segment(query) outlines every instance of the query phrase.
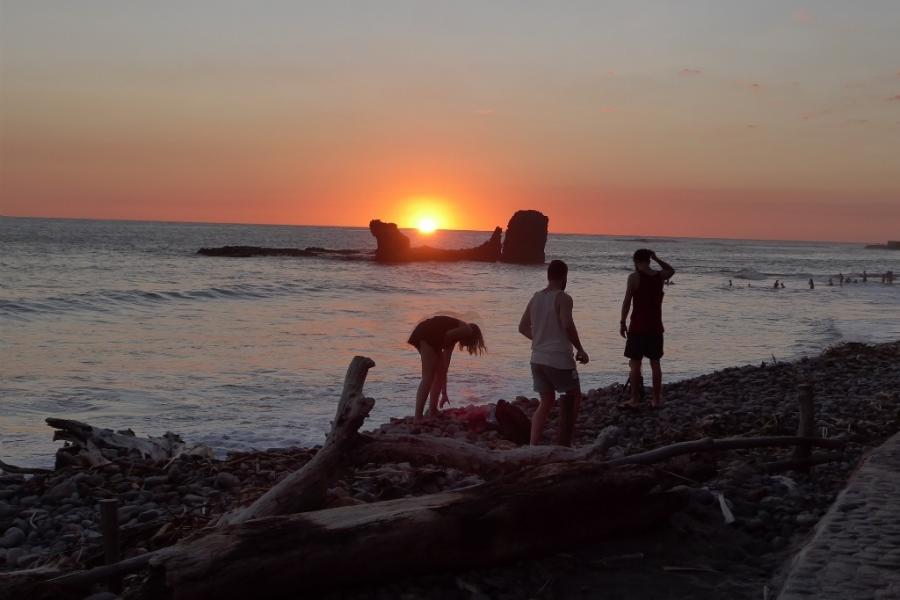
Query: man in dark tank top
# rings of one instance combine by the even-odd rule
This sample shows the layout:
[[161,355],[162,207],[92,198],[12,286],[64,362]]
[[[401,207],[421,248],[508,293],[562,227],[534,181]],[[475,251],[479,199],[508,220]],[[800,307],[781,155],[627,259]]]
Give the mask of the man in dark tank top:
[[[675,271],[669,264],[656,256],[654,251],[646,249],[638,249],[633,256],[635,271],[629,275],[621,313],[620,334],[627,340],[624,355],[629,358],[631,391],[631,406],[638,407],[640,402],[642,358],[647,357],[651,365],[653,386],[652,406],[657,408],[662,405],[660,360],[663,355],[663,336],[664,330],[661,314],[664,282],[673,276]],[[658,271],[653,269],[649,264],[652,259],[662,268]],[[626,326],[626,320],[630,310],[631,314],[630,326]]]

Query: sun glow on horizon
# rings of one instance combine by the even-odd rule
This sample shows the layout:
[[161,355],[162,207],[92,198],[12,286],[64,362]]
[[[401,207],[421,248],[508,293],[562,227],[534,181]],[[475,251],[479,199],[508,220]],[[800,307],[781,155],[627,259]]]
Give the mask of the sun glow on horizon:
[[405,201],[403,211],[404,215],[400,220],[403,226],[417,229],[422,234],[428,235],[439,229],[452,229],[455,224],[451,204],[443,199],[432,197],[414,197]]
[[424,216],[418,219],[417,226],[416,226],[419,232],[423,234],[430,234],[434,232],[438,227],[438,222],[434,217],[428,216]]

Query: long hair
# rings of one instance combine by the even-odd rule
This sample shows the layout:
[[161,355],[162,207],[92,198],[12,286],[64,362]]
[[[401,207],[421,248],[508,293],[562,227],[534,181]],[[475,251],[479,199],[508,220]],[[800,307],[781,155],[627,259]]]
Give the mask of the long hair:
[[482,355],[486,350],[486,348],[481,330],[478,325],[470,322],[469,326],[473,331],[473,333],[470,337],[459,342],[459,347],[468,351],[469,354],[474,355]]

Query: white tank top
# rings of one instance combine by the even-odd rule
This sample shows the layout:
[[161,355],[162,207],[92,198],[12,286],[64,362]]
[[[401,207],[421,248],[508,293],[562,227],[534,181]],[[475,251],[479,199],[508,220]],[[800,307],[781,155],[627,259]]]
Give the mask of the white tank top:
[[555,302],[562,290],[543,290],[534,294],[530,304],[530,314],[532,329],[532,348],[531,363],[545,365],[560,369],[574,369],[576,365],[573,355],[573,347],[565,331],[561,325]]

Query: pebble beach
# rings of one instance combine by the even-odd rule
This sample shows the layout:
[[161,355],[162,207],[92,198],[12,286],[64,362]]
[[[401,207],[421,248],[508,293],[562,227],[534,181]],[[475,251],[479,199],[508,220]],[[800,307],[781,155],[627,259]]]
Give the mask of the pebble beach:
[[[541,557],[523,563],[464,573],[427,575],[363,590],[342,591],[337,597],[443,597],[452,598],[589,597],[600,585],[614,597],[618,584],[627,598],[629,572],[649,586],[644,597],[654,597],[654,589],[667,597],[759,597],[763,586],[777,587],[779,569],[829,507],[864,454],[900,430],[900,342],[874,345],[843,344],[812,358],[727,369],[664,386],[665,407],[628,410],[621,384],[588,391],[577,423],[576,446],[590,444],[604,427],[615,424],[621,433],[608,456],[627,455],[681,441],[705,438],[793,435],[797,429],[797,388],[801,383],[813,386],[818,435],[847,442],[841,458],[812,468],[809,473],[771,471],[765,465],[789,457],[791,450],[771,448],[686,456],[666,464],[668,487],[678,487],[691,498],[687,509],[675,515],[666,528],[625,539],[603,540],[572,555]],[[228,510],[249,503],[316,454],[317,446],[230,454],[224,461],[185,457],[165,465],[120,456],[104,467],[88,470],[70,467],[34,475],[7,473],[0,477],[0,569],[7,571],[41,567],[71,570],[103,564],[98,508],[100,499],[118,498],[122,557],[134,556],[173,543],[211,523]],[[403,463],[361,465],[335,481],[328,493],[328,506],[345,506],[461,488],[482,482],[478,476],[440,466],[418,467]],[[482,405],[448,410],[420,427],[409,418],[393,419],[372,432],[425,434],[452,437],[494,449],[513,448],[489,423],[490,407]],[[519,397],[511,401],[528,415],[536,409],[537,399]],[[726,526],[717,499],[721,494],[736,520]],[[545,433],[548,442],[555,437],[555,414]]]

